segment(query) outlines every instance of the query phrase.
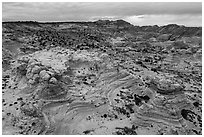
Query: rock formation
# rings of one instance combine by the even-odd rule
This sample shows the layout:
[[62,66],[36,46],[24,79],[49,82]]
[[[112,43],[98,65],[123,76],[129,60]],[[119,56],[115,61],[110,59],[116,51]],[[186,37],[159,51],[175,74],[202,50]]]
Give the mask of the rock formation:
[[90,135],[95,134],[112,135],[134,135],[147,134],[156,135],[169,134],[167,135],[185,134],[190,135],[202,135],[202,49],[201,28],[180,26],[174,24],[165,26],[134,26],[122,20],[116,21],[76,22],[52,23],[24,22],[3,23],[3,47],[2,100],[2,128],[3,134],[8,134],[17,135],[21,134],[30,135],[70,135],[75,134]]

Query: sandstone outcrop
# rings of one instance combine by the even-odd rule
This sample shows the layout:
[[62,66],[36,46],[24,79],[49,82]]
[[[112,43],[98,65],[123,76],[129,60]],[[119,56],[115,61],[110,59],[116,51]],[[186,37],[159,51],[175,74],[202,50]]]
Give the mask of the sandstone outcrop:
[[[202,49],[201,28],[180,26],[176,25],[158,26],[134,26],[124,21],[120,20],[118,21],[105,21],[68,23],[43,23],[33,22],[3,23],[3,54],[2,93],[2,128],[3,134],[24,135],[69,135],[78,134],[85,135],[98,134],[131,135],[139,135],[144,134],[159,135],[164,134],[171,135],[182,134],[193,135],[202,135]],[[9,39],[14,42],[23,44],[17,48],[19,50],[9,50],[4,39]]]

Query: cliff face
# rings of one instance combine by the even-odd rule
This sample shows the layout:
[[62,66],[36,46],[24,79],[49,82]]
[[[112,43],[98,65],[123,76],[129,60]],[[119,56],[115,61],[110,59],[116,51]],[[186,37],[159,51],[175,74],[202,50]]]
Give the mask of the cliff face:
[[165,134],[172,135],[179,134],[198,135],[202,134],[202,41],[201,37],[202,33],[201,28],[178,26],[179,25],[155,26],[148,26],[138,27],[121,20],[117,21],[109,21],[88,22],[45,23],[29,22],[25,22],[3,23],[3,31],[2,40],[3,44],[2,59],[3,63],[2,82],[2,128],[3,134],[24,134],[31,135],[35,134],[56,135],[84,134],[123,135],[132,135],[143,134],[160,135]]

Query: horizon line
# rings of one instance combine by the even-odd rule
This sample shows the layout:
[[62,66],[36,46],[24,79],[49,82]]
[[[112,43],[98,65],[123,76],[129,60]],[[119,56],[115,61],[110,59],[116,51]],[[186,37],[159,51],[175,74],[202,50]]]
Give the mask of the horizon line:
[[7,21],[2,21],[2,23],[30,23],[28,22],[33,23],[40,23],[44,24],[49,23],[93,23],[101,20],[104,21],[115,21],[122,20],[128,23],[129,23],[134,26],[142,26],[140,27],[145,26],[158,26],[158,27],[171,25],[175,25],[187,27],[196,27],[198,28],[203,26],[187,26],[183,24],[184,25],[180,24],[172,23],[161,25],[156,25],[158,24],[152,25],[135,25],[129,22],[122,19],[111,20],[109,19],[97,19],[99,20],[91,21],[41,21],[27,20],[19,21],[21,20]]

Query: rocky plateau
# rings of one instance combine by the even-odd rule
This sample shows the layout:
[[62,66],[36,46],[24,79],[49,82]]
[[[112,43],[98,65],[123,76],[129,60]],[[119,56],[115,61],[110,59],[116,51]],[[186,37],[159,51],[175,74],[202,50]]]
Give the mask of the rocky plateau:
[[117,135],[202,135],[202,27],[187,27],[174,24],[163,26],[134,26],[129,23],[122,20],[111,21],[107,20],[101,20],[93,22],[60,22],[50,23],[28,22],[2,22],[2,33],[2,134],[17,135]]

